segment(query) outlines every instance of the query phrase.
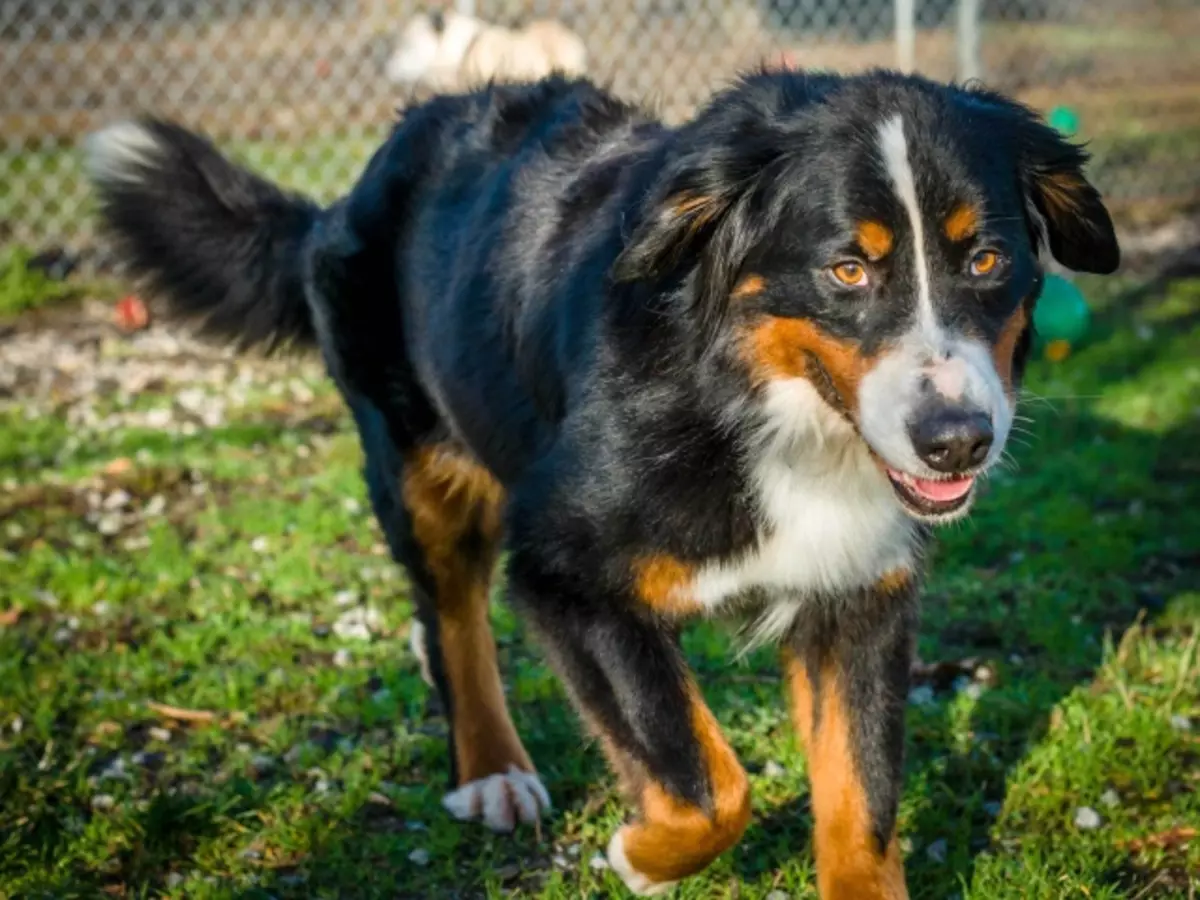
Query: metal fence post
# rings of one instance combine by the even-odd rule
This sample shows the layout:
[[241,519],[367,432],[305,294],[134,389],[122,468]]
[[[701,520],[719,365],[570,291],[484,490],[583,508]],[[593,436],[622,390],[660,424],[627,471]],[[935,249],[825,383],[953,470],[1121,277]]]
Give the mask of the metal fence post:
[[915,68],[915,0],[895,0],[895,36],[897,56],[897,66],[901,71],[910,72]]
[[959,81],[964,82],[983,77],[983,67],[980,55],[980,0],[959,0],[956,36],[957,42],[957,72]]

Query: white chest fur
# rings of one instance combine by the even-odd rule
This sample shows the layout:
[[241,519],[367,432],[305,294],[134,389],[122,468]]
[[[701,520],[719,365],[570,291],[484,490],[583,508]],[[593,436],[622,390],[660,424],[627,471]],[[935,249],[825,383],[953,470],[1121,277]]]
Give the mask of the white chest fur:
[[742,557],[705,565],[690,586],[695,600],[712,612],[752,589],[766,590],[771,601],[755,629],[754,640],[773,638],[788,627],[803,604],[815,595],[835,594],[872,586],[890,571],[914,566],[916,528],[901,508],[890,485],[851,426],[826,405],[808,382],[799,379],[777,382],[768,388],[765,425],[756,449],[752,480],[762,520],[761,536],[756,546]]

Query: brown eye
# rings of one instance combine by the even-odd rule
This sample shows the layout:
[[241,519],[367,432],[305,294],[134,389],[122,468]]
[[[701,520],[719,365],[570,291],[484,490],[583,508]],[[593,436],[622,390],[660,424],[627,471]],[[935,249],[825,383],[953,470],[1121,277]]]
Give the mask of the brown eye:
[[848,261],[834,266],[831,270],[833,277],[841,284],[852,287],[865,287],[868,282],[867,274],[864,266],[858,262]]
[[997,252],[990,250],[981,250],[973,255],[970,264],[970,273],[974,276],[985,276],[992,273],[998,266],[1000,262],[1000,258]]

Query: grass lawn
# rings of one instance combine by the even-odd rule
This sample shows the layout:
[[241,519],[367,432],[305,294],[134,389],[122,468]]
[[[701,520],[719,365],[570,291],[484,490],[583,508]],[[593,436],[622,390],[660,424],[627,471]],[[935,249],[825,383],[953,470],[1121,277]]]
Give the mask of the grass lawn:
[[[591,862],[624,814],[597,748],[584,741],[560,687],[498,597],[494,613],[514,715],[557,806],[541,829],[502,838],[443,814],[445,726],[408,650],[405,579],[388,561],[358,476],[359,453],[348,419],[314,364],[186,360],[128,391],[98,381],[87,410],[57,391],[0,393],[0,897],[387,898],[624,897],[616,876]],[[1088,343],[1062,364],[1036,363],[1012,467],[991,479],[971,521],[941,535],[924,608],[921,679],[910,702],[908,775],[900,821],[914,899],[1194,898],[1200,883],[1200,358],[1200,280],[1148,291],[1087,285],[1101,314]],[[690,631],[685,642],[709,701],[752,776],[756,816],[741,845],[675,892],[679,898],[814,898],[807,784],[770,651],[735,662],[730,635],[707,623]],[[136,342],[107,332],[88,346],[109,372],[130,372],[141,364]],[[179,389],[188,367],[224,375]]]

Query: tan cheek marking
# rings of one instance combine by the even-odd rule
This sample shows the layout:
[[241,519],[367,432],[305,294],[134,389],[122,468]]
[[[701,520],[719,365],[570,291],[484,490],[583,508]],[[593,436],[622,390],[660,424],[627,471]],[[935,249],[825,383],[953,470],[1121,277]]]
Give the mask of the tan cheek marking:
[[1014,357],[1017,344],[1028,325],[1028,314],[1024,303],[1022,303],[1004,325],[993,349],[993,359],[997,372],[1006,391],[1011,397],[1014,393],[1013,376]]
[[810,355],[818,360],[831,380],[843,404],[851,411],[857,411],[858,385],[874,363],[874,358],[863,356],[854,344],[833,338],[807,320],[768,316],[749,332],[743,349],[754,380],[761,384],[777,378],[817,378],[821,373],[810,372]]
[[856,232],[857,242],[864,253],[871,261],[876,261],[888,255],[894,246],[894,235],[891,229],[881,223],[868,220],[858,224]]
[[978,233],[979,223],[979,217],[978,210],[971,204],[962,204],[953,210],[944,222],[943,229],[947,238],[954,242],[964,241]]
[[649,606],[656,611],[668,615],[687,615],[699,611],[701,607],[694,598],[691,589],[695,573],[693,567],[666,554],[640,558],[634,565],[637,595]]
[[761,275],[755,274],[750,274],[741,279],[735,286],[731,295],[733,299],[742,299],[760,294],[765,289],[766,283],[765,279]]
[[[815,827],[814,839],[817,861],[819,894],[822,900],[907,900],[908,896],[897,838],[892,834],[882,855],[878,850],[866,794],[854,762],[849,716],[835,672],[828,667],[821,672],[819,695],[814,692],[804,663],[792,656],[787,663],[794,723],[804,742],[808,759]],[[818,717],[814,705],[819,704]]]

